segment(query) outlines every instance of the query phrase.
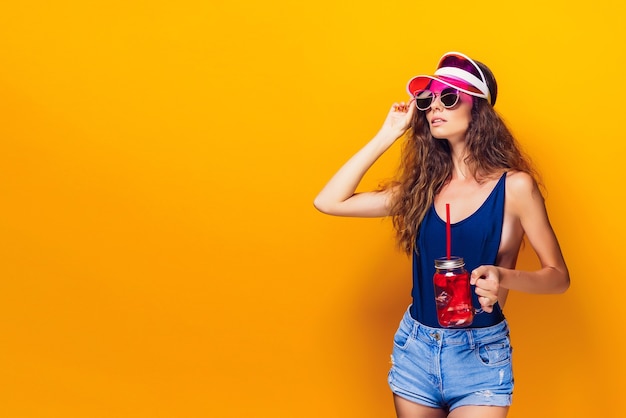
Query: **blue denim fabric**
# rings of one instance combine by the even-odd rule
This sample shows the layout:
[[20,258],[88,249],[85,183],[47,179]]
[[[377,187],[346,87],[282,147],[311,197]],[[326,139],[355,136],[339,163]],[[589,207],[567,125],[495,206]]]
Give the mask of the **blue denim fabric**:
[[468,405],[507,406],[511,405],[513,388],[512,355],[508,325],[505,320],[496,325],[484,328],[450,329],[433,328],[425,326],[414,320],[407,310],[394,337],[392,364],[388,377],[388,383],[393,393],[407,400],[431,407],[452,410],[458,407]]

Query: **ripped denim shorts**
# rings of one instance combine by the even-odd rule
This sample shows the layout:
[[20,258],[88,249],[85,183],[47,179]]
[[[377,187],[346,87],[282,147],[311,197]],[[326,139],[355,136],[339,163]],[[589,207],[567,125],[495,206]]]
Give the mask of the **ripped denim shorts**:
[[449,410],[468,405],[507,406],[511,405],[513,388],[512,355],[508,324],[505,320],[494,326],[483,328],[451,329],[433,328],[425,326],[413,319],[407,310],[394,337],[391,369],[388,376],[388,383],[393,393],[405,399],[422,405]]

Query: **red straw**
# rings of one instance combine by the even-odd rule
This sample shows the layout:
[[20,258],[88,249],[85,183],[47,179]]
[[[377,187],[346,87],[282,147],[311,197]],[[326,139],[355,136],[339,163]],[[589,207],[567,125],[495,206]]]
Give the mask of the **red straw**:
[[447,255],[447,259],[450,259],[451,255],[451,237],[450,216],[450,205],[446,203],[446,243]]

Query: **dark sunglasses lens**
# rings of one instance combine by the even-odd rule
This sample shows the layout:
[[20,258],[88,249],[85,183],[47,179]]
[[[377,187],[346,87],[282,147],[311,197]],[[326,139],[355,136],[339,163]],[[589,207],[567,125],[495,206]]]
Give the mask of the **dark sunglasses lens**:
[[450,108],[456,105],[459,99],[459,94],[457,90],[453,89],[444,89],[441,93],[441,94],[440,98],[441,102],[445,108]]
[[418,109],[424,111],[428,109],[432,103],[434,96],[432,92],[428,90],[423,90],[423,91],[416,93],[415,97],[416,101],[416,105]]

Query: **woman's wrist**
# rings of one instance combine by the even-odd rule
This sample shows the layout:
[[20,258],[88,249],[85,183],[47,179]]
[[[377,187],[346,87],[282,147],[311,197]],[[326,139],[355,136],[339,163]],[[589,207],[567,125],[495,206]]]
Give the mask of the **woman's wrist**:
[[387,147],[391,146],[394,142],[402,136],[402,134],[399,134],[390,130],[385,129],[381,129],[374,137],[372,141],[378,143]]

